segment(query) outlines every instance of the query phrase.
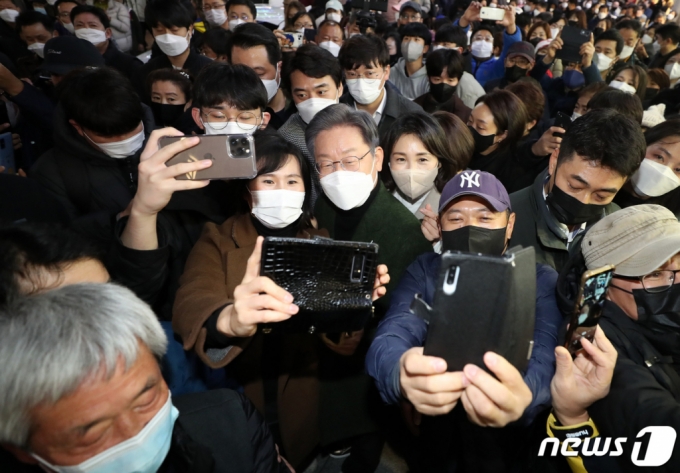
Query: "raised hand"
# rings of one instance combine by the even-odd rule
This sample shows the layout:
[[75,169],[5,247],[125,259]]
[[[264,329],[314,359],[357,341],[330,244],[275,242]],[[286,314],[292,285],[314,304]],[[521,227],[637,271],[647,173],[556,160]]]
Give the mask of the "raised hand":
[[248,260],[245,275],[240,285],[234,289],[234,303],[223,309],[218,318],[217,329],[226,335],[232,337],[250,337],[256,333],[258,324],[284,321],[288,319],[300,310],[293,302],[293,296],[288,292],[276,284],[268,277],[259,275],[262,249],[262,245],[264,238],[259,236],[254,249]]
[[590,343],[587,339],[581,338],[581,344],[585,352],[581,352],[574,360],[565,347],[556,347],[555,351],[556,359],[556,372],[551,382],[551,391],[554,412],[560,422],[564,425],[574,425],[588,421],[587,408],[596,401],[603,398],[608,394],[617,358],[617,351],[605,335],[600,327],[597,327],[594,338],[594,343]]

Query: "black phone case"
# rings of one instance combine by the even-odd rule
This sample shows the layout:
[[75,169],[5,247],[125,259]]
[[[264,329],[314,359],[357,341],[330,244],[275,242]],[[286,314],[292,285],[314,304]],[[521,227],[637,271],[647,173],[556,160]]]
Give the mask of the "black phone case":
[[429,326],[424,349],[424,355],[440,357],[446,360],[448,371],[460,371],[467,363],[472,363],[488,371],[483,361],[484,352],[492,351],[504,357],[520,371],[525,369],[531,354],[535,319],[536,281],[535,253],[533,247],[522,249],[518,247],[499,257],[459,252],[443,254],[433,307],[429,307],[417,296],[411,309],[423,318],[429,317]]
[[566,25],[562,30],[560,37],[563,41],[563,47],[556,51],[556,58],[563,60],[563,65],[566,66],[565,62],[581,62],[582,58],[579,52],[582,45],[590,40],[591,32],[588,30]]
[[295,304],[299,306],[299,312],[286,321],[266,325],[266,328],[290,332],[326,333],[333,332],[349,332],[363,329],[370,320],[372,313],[372,295],[377,265],[378,244],[372,243],[337,241],[318,237],[309,239],[266,237],[263,244],[260,275],[268,277],[293,295]]

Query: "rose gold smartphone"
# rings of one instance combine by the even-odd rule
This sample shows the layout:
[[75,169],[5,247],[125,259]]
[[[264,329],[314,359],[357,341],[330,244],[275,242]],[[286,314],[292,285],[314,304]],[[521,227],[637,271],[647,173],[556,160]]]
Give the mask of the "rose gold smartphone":
[[[228,179],[253,179],[257,174],[256,159],[254,141],[252,135],[246,134],[238,134],[234,135],[210,135],[200,136],[200,143],[178,154],[166,162],[166,167],[182,163],[196,162],[207,159],[213,161],[212,166],[206,169],[184,174],[175,178],[179,180],[205,180]],[[165,147],[175,142],[194,136],[174,136],[172,137],[161,137],[159,141],[160,147]]]

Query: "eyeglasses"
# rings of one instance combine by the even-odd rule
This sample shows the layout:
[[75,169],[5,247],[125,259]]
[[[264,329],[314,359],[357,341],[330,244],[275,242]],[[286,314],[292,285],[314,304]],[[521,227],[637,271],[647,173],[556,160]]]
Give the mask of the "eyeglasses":
[[656,294],[665,292],[671,288],[676,283],[677,275],[680,271],[680,270],[658,270],[644,276],[638,277],[628,277],[617,275],[615,276],[619,278],[633,280],[639,280],[642,284],[645,291],[649,293]]
[[252,126],[256,126],[259,125],[258,121],[262,118],[250,112],[240,112],[235,119],[227,117],[227,116],[220,112],[211,111],[211,112],[202,114],[210,120],[208,120],[212,127],[217,130],[221,130],[225,128],[230,121],[234,122],[235,121],[239,127],[247,131],[252,129]]
[[313,29],[313,25],[312,25],[308,23],[304,24],[296,23],[293,26],[297,29],[305,28],[306,29]]
[[323,160],[314,164],[318,173],[322,176],[328,175],[334,172],[335,164],[339,163],[342,169],[346,171],[355,172],[359,170],[361,160],[365,158],[371,151],[370,148],[363,156],[359,157],[353,156],[345,157],[338,161]]
[[417,21],[421,19],[421,16],[419,15],[410,16],[408,15],[401,15],[398,17],[402,20],[405,20],[410,22],[415,21]]
[[69,18],[70,16],[70,11],[63,11],[58,13],[58,17],[63,18]]
[[211,4],[213,5],[208,4],[204,4],[203,7],[203,11],[207,11],[219,9],[223,8],[227,5],[225,4]]
[[355,79],[378,80],[382,79],[382,71],[372,70],[368,70],[363,73],[365,74],[360,74],[355,71],[346,71],[345,74],[346,79],[351,80]]

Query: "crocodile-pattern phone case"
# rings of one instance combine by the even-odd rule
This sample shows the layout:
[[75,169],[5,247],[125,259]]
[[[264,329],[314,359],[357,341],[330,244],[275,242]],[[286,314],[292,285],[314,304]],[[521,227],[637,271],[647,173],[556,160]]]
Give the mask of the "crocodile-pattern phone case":
[[263,245],[260,274],[268,277],[293,295],[295,304],[299,306],[299,312],[287,321],[267,325],[268,328],[294,332],[347,332],[363,329],[372,314],[372,294],[377,264],[378,245],[373,243],[335,241],[324,238],[307,239],[267,237]]

